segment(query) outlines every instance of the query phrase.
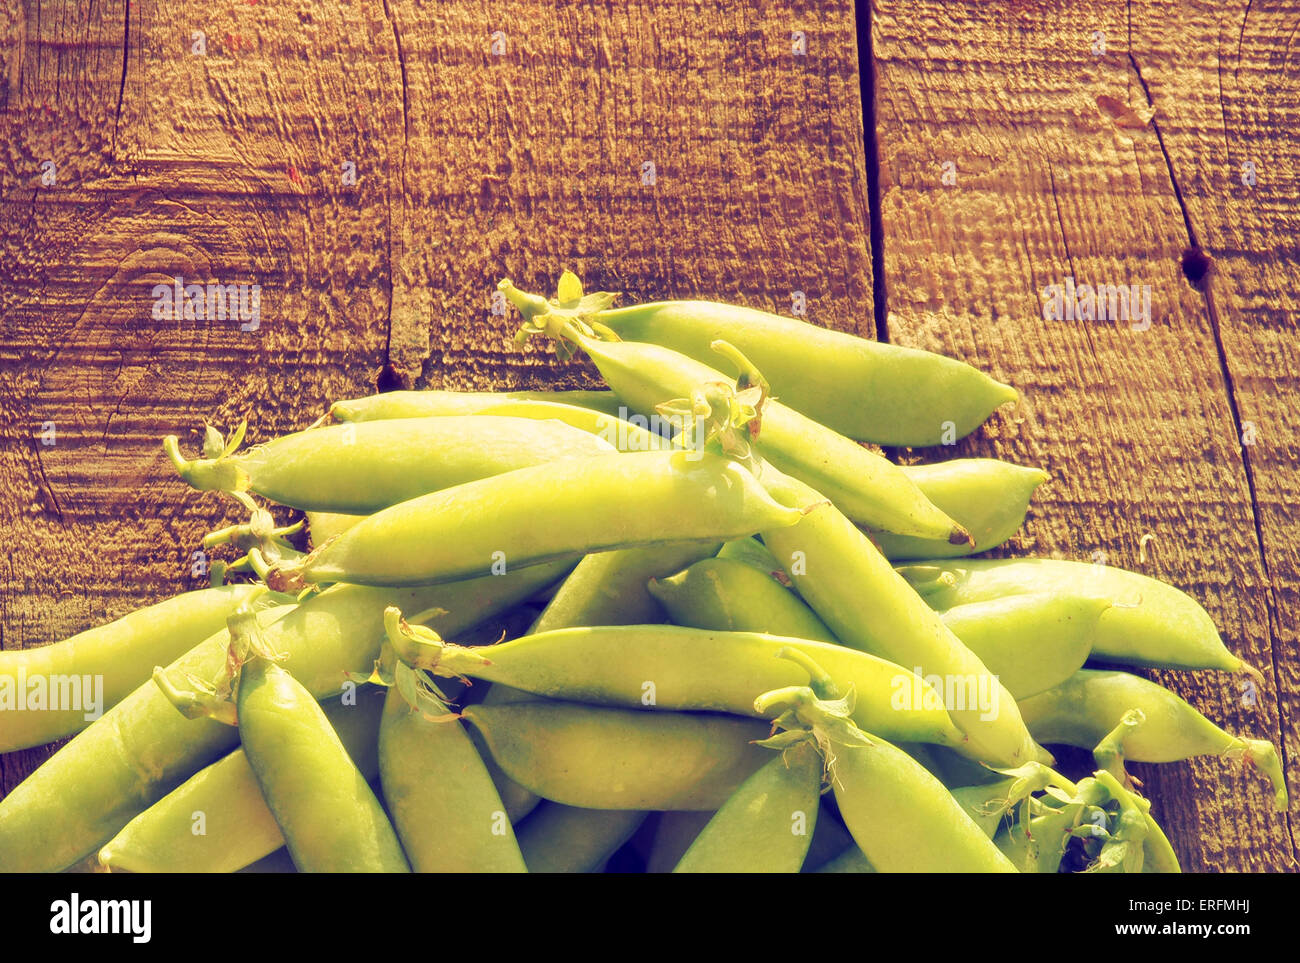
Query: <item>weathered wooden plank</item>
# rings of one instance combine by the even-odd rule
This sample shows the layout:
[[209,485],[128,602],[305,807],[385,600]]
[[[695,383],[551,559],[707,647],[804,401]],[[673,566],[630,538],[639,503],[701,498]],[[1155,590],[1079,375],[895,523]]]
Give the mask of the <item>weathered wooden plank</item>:
[[[1020,409],[956,450],[960,453],[991,453],[1044,467],[1054,476],[1042,489],[1021,546],[1036,553],[1087,560],[1093,556],[1160,577],[1186,590],[1207,606],[1235,651],[1269,671],[1275,641],[1270,635],[1266,574],[1215,333],[1203,297],[1184,280],[1179,265],[1188,234],[1155,128],[1125,128],[1123,106],[1147,106],[1129,57],[1125,8],[1109,4],[987,4],[878,0],[872,29],[877,75],[889,339],[980,360],[1026,393]],[[1213,759],[1139,771],[1185,865],[1189,870],[1294,868],[1285,817],[1271,813],[1257,779]],[[1151,286],[1152,322],[1044,320],[1042,291],[1070,276],[1079,283]],[[1281,728],[1275,693],[1245,711],[1236,680],[1212,672],[1158,676],[1224,726],[1277,740]],[[1183,9],[1162,11],[1166,27],[1132,50],[1143,66],[1184,62],[1195,39]],[[1194,84],[1171,83],[1163,95],[1178,102]],[[1156,536],[1146,563],[1139,556],[1140,539]],[[1105,34],[1105,51],[1093,52],[1096,30]],[[1291,668],[1278,677],[1290,699]]]
[[[1291,81],[1299,54],[1291,54],[1300,5],[1229,4],[1141,5],[1133,7],[1132,48],[1152,101],[1191,230],[1215,263],[1207,295],[1232,407],[1233,429],[1239,439],[1264,567],[1263,582],[1250,587],[1267,607],[1273,671],[1257,702],[1253,691],[1240,692],[1233,722],[1244,729],[1261,725],[1275,701],[1287,760],[1300,758],[1300,555],[1300,335],[1291,308],[1300,280],[1300,93]],[[1142,52],[1166,47],[1176,42],[1180,56],[1149,59]],[[1287,851],[1292,867],[1296,860],[1295,829],[1287,820]],[[1300,789],[1293,764],[1287,767],[1292,795]]]
[[[124,9],[105,14],[105,49],[116,43],[116,56],[57,58],[52,50],[76,51],[81,33],[27,16],[24,39],[5,53],[10,84],[4,119],[35,129],[5,160],[3,263],[11,270],[0,346],[0,540],[19,547],[0,566],[0,629],[5,647],[45,643],[192,584],[188,555],[204,532],[230,515],[215,497],[194,495],[172,480],[157,440],[211,418],[223,427],[251,411],[250,442],[310,423],[330,398],[372,391],[389,359],[400,378],[443,387],[592,384],[591,369],[557,365],[540,346],[521,352],[507,346],[515,321],[491,313],[490,295],[503,273],[524,285],[550,286],[566,265],[597,286],[644,297],[722,297],[789,313],[791,291],[804,290],[811,321],[873,334],[861,112],[852,8],[797,4],[390,3],[382,5],[240,5],[226,10],[136,2],[123,46]],[[227,322],[155,322],[150,315],[152,286],[178,274],[193,280],[262,283],[262,321],[254,332]],[[117,129],[62,165],[77,176],[48,191],[9,189],[32,170],[41,145],[67,126],[100,132]],[[0,759],[1,794],[47,754],[41,750]],[[41,448],[33,427],[49,419],[58,427],[57,445]],[[39,104],[60,103],[60,121],[42,135]],[[57,92],[83,88],[101,93],[86,103],[59,101]],[[357,184],[343,184],[341,164],[356,163]],[[793,32],[806,32],[807,55],[793,53]],[[655,161],[655,183],[642,183],[641,163]],[[206,54],[193,53],[193,30],[204,30]],[[505,30],[503,54],[492,53],[492,33]]]

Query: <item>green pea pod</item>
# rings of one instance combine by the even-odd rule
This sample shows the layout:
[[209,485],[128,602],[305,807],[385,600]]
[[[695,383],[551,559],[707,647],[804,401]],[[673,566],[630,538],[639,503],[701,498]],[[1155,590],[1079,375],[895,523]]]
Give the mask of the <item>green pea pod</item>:
[[390,689],[380,730],[379,757],[384,796],[412,868],[417,872],[527,872],[509,817],[478,752],[460,724],[428,720],[418,708],[413,708],[397,687]]
[[745,563],[728,558],[707,558],[670,577],[651,580],[647,589],[664,607],[675,624],[702,629],[761,632],[838,644],[833,633],[799,597],[765,573]]
[[671,574],[716,552],[719,546],[718,541],[689,541],[602,552],[586,556],[564,582],[530,630],[534,633],[555,629],[583,626],[645,624],[661,621],[664,614],[660,604],[647,587],[649,580]]
[[[207,718],[186,719],[153,682],[143,685],[63,747],[0,802],[0,871],[24,872],[58,871],[99,849],[129,821],[199,770],[233,749],[238,737],[234,728]],[[289,656],[285,667],[322,700],[340,692],[349,674],[368,672],[380,650],[384,606],[394,603],[413,613],[438,607],[447,613],[429,620],[440,631],[452,636],[512,606],[563,574],[568,567],[558,564],[437,587],[410,590],[340,586],[313,596],[264,631],[268,644]],[[221,631],[172,663],[164,674],[179,681],[189,674],[211,680],[224,672],[230,636]]]
[[581,809],[544,800],[520,826],[518,832],[519,845],[530,873],[590,873],[599,871],[607,861],[639,828],[648,814],[637,810],[601,810]]
[[[618,451],[674,450],[678,446],[666,436],[654,430],[650,420],[621,406],[614,414],[552,400],[513,399],[508,397],[490,396],[465,407],[470,409],[457,414],[495,416],[542,421],[555,421],[597,436]],[[415,398],[406,403],[415,417],[449,416],[436,410],[446,403],[438,401],[422,406],[431,410],[426,414],[418,412],[425,393],[414,392]],[[369,420],[342,417],[342,421],[352,422]]]
[[176,436],[169,436],[164,445],[182,477],[196,489],[250,490],[277,503],[304,510],[365,515],[425,494],[506,472],[568,458],[584,458],[614,451],[613,447],[589,433],[558,422],[484,415],[392,420],[322,427],[287,435],[240,454],[222,454],[218,459],[188,462],[180,457]]
[[[895,533],[967,543],[970,536],[927,499],[895,464],[780,402],[769,400],[763,408],[759,447],[764,457],[830,497],[846,514],[865,525]],[[575,324],[566,324],[553,333],[585,352],[617,395],[634,410],[650,414],[677,400],[690,398],[701,385],[735,383],[735,378],[668,348],[635,341],[600,341],[583,333]],[[523,314],[527,325],[539,325],[548,317],[564,320],[548,302],[515,289],[507,279],[498,286]]]
[[306,517],[310,544],[312,548],[317,547],[356,524],[368,515],[362,514],[331,513],[319,512],[307,512]]
[[522,402],[556,403],[589,409],[616,416],[622,404],[611,390],[482,392],[466,391],[425,390],[421,391],[396,391],[336,402],[331,406],[330,415],[340,422],[355,422],[432,416],[481,414],[502,406]]
[[[763,532],[764,541],[783,565],[804,599],[845,645],[872,653],[928,677],[941,680],[945,705],[953,721],[968,737],[962,751],[977,759],[999,766],[1015,766],[1031,760],[1050,762],[1052,758],[1036,745],[1021,720],[1015,701],[983,662],[959,639],[892,568],[866,536],[832,505],[823,504],[811,511],[795,526]],[[778,501],[806,504],[817,499],[807,486],[766,466],[763,480]]]
[[705,538],[720,540],[795,523],[802,510],[782,506],[770,499],[750,473],[734,462],[705,452],[644,452],[565,460],[522,469],[415,498],[372,515],[311,554],[304,562],[284,568],[308,582],[344,582],[391,585],[423,584],[482,575],[502,566],[519,567],[610,549]]
[[832,644],[744,632],[728,633],[669,626],[614,626],[565,629],[530,635],[494,646],[472,649],[453,645],[426,643],[420,664],[442,676],[479,678],[554,699],[663,710],[710,710],[754,716],[754,699],[762,693],[781,686],[810,684],[809,670],[800,662],[777,656],[787,649],[811,659],[843,688],[853,687],[856,697],[855,720],[903,740],[961,747],[965,738],[953,724],[938,692],[911,672],[870,654]]
[[679,862],[673,872],[707,873],[722,872],[797,873],[803,865],[817,818],[823,770],[822,758],[811,744],[804,743],[778,754],[741,785],[710,821]]
[[827,701],[818,699],[810,687],[795,687],[767,692],[756,701],[755,709],[773,719],[775,727],[786,730],[764,743],[773,747],[814,743],[820,748],[842,819],[872,866],[880,872],[1008,872],[1014,869],[939,780],[905,752],[873,734],[861,731],[849,718],[848,700]]
[[758,538],[750,537],[727,541],[717,553],[718,558],[742,562],[782,582],[786,587],[790,587],[790,581],[781,564],[772,553]]
[[1018,700],[1046,690],[1064,681],[1084,665],[1090,654],[1099,622],[1113,604],[1107,599],[1076,595],[1061,596],[1036,594],[1008,597],[956,606],[940,613],[944,623],[999,679],[1008,692]]
[[768,756],[767,751],[751,743],[767,735],[767,726],[758,721],[717,714],[648,712],[550,701],[496,706],[469,706],[461,716],[482,734],[495,760],[510,778],[544,798],[572,806],[591,809],[688,810],[716,809]]
[[953,544],[945,539],[924,539],[872,530],[871,536],[886,557],[892,560],[948,558],[986,551],[1004,543],[1016,533],[1024,522],[1033,492],[1050,476],[1039,469],[1023,467],[995,459],[956,459],[929,465],[902,466],[902,470],[930,501],[971,534],[974,544]]
[[284,668],[259,656],[241,667],[237,697],[239,734],[245,754],[269,808],[282,829],[296,868],[301,872],[409,872],[399,841],[379,802],[311,693]]
[[950,443],[976,429],[999,405],[1016,400],[1018,392],[960,361],[925,351],[871,341],[749,308],[709,301],[666,301],[601,311],[594,317],[627,341],[643,341],[666,346],[705,364],[715,357],[710,346],[718,338],[734,344],[764,372],[777,396],[793,408],[851,438],[883,445],[916,446]]
[[[284,846],[284,835],[267,805],[242,747],[202,770],[132,820],[99,851],[99,864],[110,869],[139,873],[230,873],[250,866]],[[369,780],[378,775],[376,744],[385,692],[365,686],[346,703],[334,699],[321,707],[362,775]]]
[[117,620],[52,644],[31,649],[0,651],[0,754],[46,744],[83,730],[140,685],[148,683],[154,666],[171,661],[224,627],[226,617],[241,604],[265,589],[255,585],[230,585],[191,591],[137,610]]
[[1250,674],[1263,681],[1258,672],[1227,650],[1210,616],[1196,601],[1176,588],[1140,574],[1105,565],[1044,558],[1031,559],[930,561],[903,566],[898,570],[934,608],[942,609],[1014,595],[1077,595],[1108,598],[1115,604],[1101,618],[1091,652],[1096,659],[1132,665],[1191,669],[1210,668]]
[[[649,579],[671,573],[718,550],[718,543],[713,541],[690,541],[615,550],[587,555],[564,581],[530,629],[530,633],[581,626],[637,624],[663,621],[663,610],[645,587]],[[516,812],[527,813],[539,798],[514,783],[492,762],[489,754],[484,753],[495,784],[514,819]],[[507,687],[496,685],[491,687],[484,702],[497,703],[500,693]],[[536,696],[510,689],[530,701]]]
[[1275,747],[1267,741],[1230,736],[1176,694],[1136,675],[1115,671],[1080,670],[1064,683],[1021,702],[1023,718],[1038,740],[1091,749],[1105,742],[1133,709],[1144,717],[1121,729],[1113,751],[1116,759],[1156,763],[1171,762],[1203,755],[1215,755],[1246,762],[1259,768],[1272,784],[1276,809],[1284,812],[1288,806],[1286,783]]

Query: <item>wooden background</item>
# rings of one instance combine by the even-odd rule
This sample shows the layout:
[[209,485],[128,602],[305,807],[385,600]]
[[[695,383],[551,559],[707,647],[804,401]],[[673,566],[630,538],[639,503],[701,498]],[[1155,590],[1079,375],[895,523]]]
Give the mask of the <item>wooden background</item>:
[[[0,9],[0,546],[0,643],[9,648],[43,644],[191,586],[190,554],[226,508],[175,481],[158,440],[177,431],[191,453],[204,418],[226,427],[248,412],[251,442],[309,424],[330,400],[396,385],[498,388],[593,385],[593,370],[508,346],[514,320],[492,315],[489,298],[499,277],[548,290],[562,267],[633,300],[682,297],[722,298],[786,314],[801,290],[812,322],[962,357],[1022,389],[1026,400],[957,447],[923,456],[996,455],[1050,470],[1016,551],[1119,564],[1169,580],[1206,604],[1232,648],[1263,669],[1269,684],[1253,702],[1224,674],[1158,674],[1225,728],[1277,741],[1298,796],[1300,536],[1300,340],[1288,306],[1300,283],[1298,3],[878,0],[871,9],[815,2],[360,0],[203,5],[140,0],[21,1]],[[1289,815],[1272,814],[1257,776],[1212,759],[1138,770],[1187,870],[1295,870],[1296,842]],[[230,321],[153,321],[151,287],[177,275],[196,282],[261,284],[261,326],[249,333]],[[1080,282],[1151,285],[1153,325],[1143,332],[1117,322],[1043,321],[1041,290],[1069,275]],[[0,795],[50,754],[42,749],[0,757]],[[1215,259],[1209,280],[1194,288],[1179,263],[1189,245]],[[1138,540],[1155,535],[1143,564]]]

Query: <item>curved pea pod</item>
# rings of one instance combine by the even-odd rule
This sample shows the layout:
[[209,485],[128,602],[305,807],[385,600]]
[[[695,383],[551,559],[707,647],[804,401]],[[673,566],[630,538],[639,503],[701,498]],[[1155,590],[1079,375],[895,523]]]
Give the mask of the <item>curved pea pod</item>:
[[530,630],[534,633],[580,626],[646,624],[662,621],[664,610],[646,585],[652,579],[671,574],[715,553],[719,547],[719,541],[676,542],[596,553],[583,558],[564,582]]
[[63,641],[36,648],[0,651],[0,754],[49,743],[81,731],[150,678],[154,666],[171,661],[223,628],[227,615],[265,588],[252,585],[229,585],[188,592],[137,610],[108,624],[89,629]]
[[[821,491],[858,522],[892,532],[967,543],[970,536],[927,499],[900,469],[885,458],[779,402],[768,400],[763,408],[759,448],[765,458]],[[526,318],[521,334],[540,329],[565,342],[581,349],[593,361],[608,384],[633,409],[647,414],[692,395],[701,385],[734,383],[736,379],[676,351],[645,342],[596,340],[571,323],[572,311],[516,289],[510,281],[504,279],[498,286]]]
[[471,649],[452,645],[428,646],[422,665],[443,676],[479,678],[553,699],[665,710],[709,710],[754,716],[754,699],[763,692],[784,686],[810,684],[809,671],[797,661],[777,656],[789,649],[810,659],[844,689],[852,688],[856,695],[855,720],[902,740],[964,746],[964,736],[950,719],[939,693],[911,672],[875,656],[838,645],[745,632],[728,633],[671,626],[616,626],[563,629],[523,637],[495,646]]
[[[99,849],[129,821],[199,770],[233,749],[239,736],[234,728],[208,718],[189,719],[180,713],[154,682],[150,680],[65,745],[0,802],[0,870],[20,872],[58,871]],[[460,583],[411,590],[338,586],[311,597],[267,628],[265,621],[276,613],[261,615],[264,637],[272,647],[289,655],[285,665],[319,700],[339,693],[350,673],[369,673],[381,648],[384,606],[395,603],[414,613],[441,608],[445,613],[427,620],[440,631],[454,635],[530,596],[542,586],[562,576],[567,566],[546,566]],[[223,630],[172,663],[164,674],[179,681],[189,673],[201,679],[215,679],[226,669],[229,634]]]
[[[285,846],[283,833],[267,805],[242,747],[199,772],[135,818],[99,851],[99,864],[112,870],[160,873],[196,872],[223,873],[235,872],[251,866]],[[366,686],[357,692],[354,704],[333,700],[320,706],[361,773],[368,781],[378,774],[376,743],[385,692]]]
[[942,784],[906,754],[878,738],[869,746],[847,747],[837,752],[829,768],[841,815],[870,864],[880,872],[1008,872],[1014,870]]
[[1076,595],[1055,595],[1035,594],[1008,597],[956,606],[940,613],[944,623],[999,679],[1008,692],[1018,700],[1059,685],[1081,668],[1089,657],[1100,620],[1113,604],[1107,599]]
[[975,430],[998,406],[1018,399],[1017,391],[962,362],[925,351],[871,341],[749,308],[709,301],[667,301],[602,311],[595,318],[626,340],[661,344],[707,364],[714,356],[709,347],[717,339],[727,340],[741,350],[765,373],[775,393],[791,407],[849,437],[882,445],[913,446],[946,444]]
[[1235,737],[1226,733],[1179,696],[1148,680],[1119,671],[1081,670],[1061,685],[1022,701],[1021,708],[1026,723],[1039,740],[1091,749],[1101,746],[1098,762],[1106,765],[1108,752],[1122,774],[1122,759],[1154,763],[1172,762],[1203,755],[1217,755],[1256,766],[1272,783],[1276,810],[1285,811],[1288,806],[1286,783],[1275,747],[1267,741]]
[[428,719],[419,707],[412,707],[397,686],[389,690],[379,737],[379,762],[385,800],[413,870],[417,872],[524,872],[528,871],[504,806],[478,751],[461,725]]
[[[961,751],[977,759],[1000,766],[1015,766],[1031,760],[1050,762],[1052,758],[1036,745],[1023,723],[1014,699],[985,665],[893,569],[866,536],[832,505],[822,504],[791,528],[762,532],[762,536],[808,604],[845,645],[880,656],[924,676],[939,678],[949,716],[968,738]],[[763,480],[778,501],[807,503],[815,493],[796,480],[767,468]]]
[[607,861],[639,828],[648,814],[637,810],[601,810],[581,809],[544,800],[518,828],[519,845],[530,873],[597,873]]
[[341,423],[431,416],[483,414],[499,407],[520,402],[556,403],[589,409],[617,416],[622,404],[611,390],[536,391],[519,391],[509,392],[425,390],[421,391],[397,391],[335,402],[330,409],[330,415]]
[[648,590],[663,606],[675,624],[697,628],[728,631],[748,631],[834,643],[838,642],[833,633],[800,598],[766,574],[743,562],[724,558],[707,558],[670,577],[650,580]]
[[819,808],[823,769],[822,757],[810,743],[803,743],[775,756],[740,786],[708,823],[677,864],[673,872],[709,873],[720,872],[798,873],[807,855]]
[[786,730],[763,743],[772,747],[815,743],[820,749],[842,819],[871,865],[880,872],[1010,872],[1014,869],[938,779],[905,752],[877,736],[860,730],[848,717],[849,704],[846,700],[820,701],[809,687],[793,687],[765,693],[754,703],[757,710],[774,719],[774,727]]
[[768,758],[768,752],[752,743],[768,734],[763,722],[718,714],[649,712],[548,701],[497,706],[470,706],[463,710],[462,718],[482,734],[494,758],[509,777],[544,798],[583,809],[704,810],[719,808],[743,781]]
[[1030,593],[1061,595],[1071,594],[1111,599],[1113,607],[1102,616],[1092,648],[1094,658],[1131,665],[1190,669],[1213,668],[1260,677],[1257,671],[1227,650],[1209,614],[1195,600],[1178,589],[1151,578],[1111,566],[1054,559],[1034,558],[998,560],[971,559],[922,562],[900,567],[899,571],[934,608],[946,609],[956,605]]
[[970,533],[974,544],[953,544],[945,539],[925,539],[879,531],[869,533],[884,555],[891,560],[947,558],[985,551],[1003,544],[1016,533],[1024,522],[1033,492],[1050,476],[1040,469],[1024,467],[995,459],[956,459],[929,465],[902,466],[903,472],[932,503]]
[[301,872],[409,872],[400,844],[384,810],[311,693],[284,668],[259,657],[241,667],[237,695],[239,734],[245,755],[271,812],[281,827],[296,868]]
[[568,458],[583,458],[614,451],[613,447],[592,434],[555,421],[482,415],[391,420],[321,427],[291,434],[244,452],[191,462],[181,459],[175,435],[164,442],[182,478],[197,489],[250,490],[277,503],[304,510],[365,515],[416,497],[505,472]]
[[617,548],[708,538],[720,541],[766,528],[793,525],[803,512],[775,503],[747,470],[732,461],[710,454],[678,451],[617,454],[558,461],[487,478],[413,499],[372,515],[298,563],[283,568],[307,581],[392,585],[425,584],[488,574],[503,567],[520,567]]

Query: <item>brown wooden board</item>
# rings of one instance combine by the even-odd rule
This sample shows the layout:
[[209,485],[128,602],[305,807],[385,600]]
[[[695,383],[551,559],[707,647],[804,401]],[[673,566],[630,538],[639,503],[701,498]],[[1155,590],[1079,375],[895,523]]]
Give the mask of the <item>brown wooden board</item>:
[[[1016,551],[1119,565],[1160,577],[1191,593],[1209,609],[1232,649],[1262,669],[1271,682],[1257,700],[1246,697],[1241,680],[1214,672],[1154,674],[1227,729],[1271,739],[1295,757],[1296,457],[1295,322],[1284,314],[1295,276],[1296,83],[1284,73],[1288,30],[1280,13],[1256,21],[1236,44],[1246,5],[1153,3],[1125,5],[1100,3],[963,3],[878,0],[872,26],[881,164],[881,209],[889,340],[981,360],[990,371],[1024,390],[1024,403],[948,454],[994,454],[1050,471]],[[1289,816],[1273,813],[1259,778],[1215,758],[1174,765],[1135,767],[1187,871],[1296,869]],[[1077,283],[1150,285],[1152,322],[1044,320],[1043,290],[1071,276]],[[1204,246],[1223,261],[1214,289],[1219,317],[1183,275],[1180,258],[1191,241],[1186,213]],[[1248,192],[1232,169],[1256,152],[1270,180]],[[1243,452],[1239,421],[1259,425],[1259,440]],[[1153,535],[1143,562],[1140,542]],[[1225,82],[1220,119],[1219,74]]]

